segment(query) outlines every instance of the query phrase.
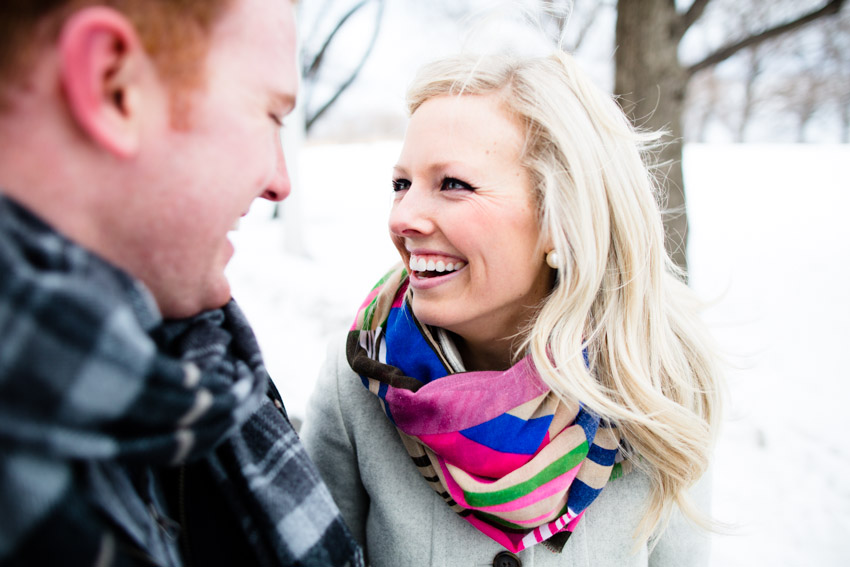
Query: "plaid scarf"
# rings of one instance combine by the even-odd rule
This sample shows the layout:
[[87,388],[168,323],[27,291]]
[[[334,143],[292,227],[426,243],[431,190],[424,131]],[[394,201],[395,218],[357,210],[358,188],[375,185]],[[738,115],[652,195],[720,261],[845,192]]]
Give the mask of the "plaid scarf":
[[528,356],[506,371],[454,371],[456,354],[438,337],[441,331],[424,326],[414,316],[405,297],[408,282],[406,270],[399,268],[386,275],[367,297],[348,336],[347,357],[352,369],[360,375],[365,387],[379,398],[388,418],[397,427],[405,447],[428,484],[465,520],[513,553],[540,543],[559,553],[586,510],[608,482],[626,472],[618,456],[619,432],[577,403],[563,403],[541,380]]
[[253,333],[235,303],[187,320],[163,322],[150,294],[134,279],[62,237],[22,208],[0,195],[0,495],[0,564],[126,565],[182,565],[174,522],[166,515],[160,476],[171,467],[189,462],[205,464],[221,492],[210,497],[224,499],[257,557],[244,559],[250,565],[362,565],[362,554],[344,525],[338,511],[281,408],[268,394],[270,383]]

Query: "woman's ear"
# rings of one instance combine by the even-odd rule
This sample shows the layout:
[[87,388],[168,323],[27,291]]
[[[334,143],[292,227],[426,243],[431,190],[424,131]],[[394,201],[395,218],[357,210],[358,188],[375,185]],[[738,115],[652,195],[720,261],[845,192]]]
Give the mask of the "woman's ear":
[[74,13],[63,26],[59,41],[61,84],[70,113],[80,128],[93,142],[116,156],[125,158],[134,155],[139,146],[140,104],[144,88],[143,75],[148,58],[132,24],[118,11],[105,7],[89,7]]
[[544,257],[555,248],[553,240],[551,236],[547,230],[543,229],[539,242],[538,246],[538,250],[542,251]]

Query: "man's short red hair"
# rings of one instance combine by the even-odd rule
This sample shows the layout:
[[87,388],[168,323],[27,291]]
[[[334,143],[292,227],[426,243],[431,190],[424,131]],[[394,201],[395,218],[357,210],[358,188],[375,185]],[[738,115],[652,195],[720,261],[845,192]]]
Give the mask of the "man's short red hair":
[[153,59],[162,77],[177,88],[197,86],[203,79],[203,69],[198,63],[205,55],[210,31],[221,16],[236,0],[0,0],[0,84],[9,84],[24,78],[29,73],[33,56],[42,48],[56,40],[66,18],[76,10],[86,6],[99,5],[111,7],[123,13],[134,24],[144,48]]

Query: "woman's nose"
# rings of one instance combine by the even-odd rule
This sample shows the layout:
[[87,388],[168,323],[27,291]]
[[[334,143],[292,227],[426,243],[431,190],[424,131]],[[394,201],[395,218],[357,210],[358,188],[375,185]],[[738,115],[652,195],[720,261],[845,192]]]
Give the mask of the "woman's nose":
[[389,218],[389,226],[391,233],[400,236],[408,236],[412,234],[429,234],[434,230],[433,213],[428,197],[424,192],[412,186],[401,194],[397,195],[392,207]]

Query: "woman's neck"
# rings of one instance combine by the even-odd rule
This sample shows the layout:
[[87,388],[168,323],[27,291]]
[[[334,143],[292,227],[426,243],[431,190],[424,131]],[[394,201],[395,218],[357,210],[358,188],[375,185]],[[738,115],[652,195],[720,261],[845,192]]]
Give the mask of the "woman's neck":
[[514,364],[513,355],[513,343],[514,337],[492,341],[473,342],[451,332],[451,337],[457,347],[464,365],[467,371],[502,370],[506,370]]

